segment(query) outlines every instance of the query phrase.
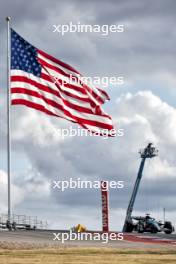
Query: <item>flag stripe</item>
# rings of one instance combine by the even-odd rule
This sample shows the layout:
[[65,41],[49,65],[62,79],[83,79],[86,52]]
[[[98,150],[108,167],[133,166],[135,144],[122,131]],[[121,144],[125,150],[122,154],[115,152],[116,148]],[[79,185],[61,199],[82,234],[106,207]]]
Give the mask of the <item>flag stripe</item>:
[[40,59],[39,60],[39,61],[41,64],[43,68],[47,72],[48,72],[49,75],[56,80],[58,79],[62,80],[63,83],[72,84],[70,85],[75,85],[75,86],[80,88],[81,89],[83,93],[85,93],[84,89],[83,89],[81,84],[77,81],[79,80],[75,80],[71,78],[70,78],[69,74],[64,74],[63,71],[62,71],[56,67],[45,62]]
[[75,72],[65,68],[66,67],[64,67],[60,65],[57,64],[59,63],[56,63],[46,57],[41,54],[40,55],[40,51],[38,51],[38,58],[41,59],[49,64],[50,64],[57,67],[57,68],[62,70],[65,74],[67,74],[78,77],[78,78],[83,75],[79,74],[81,73],[75,73]]
[[[75,98],[79,97],[79,99],[84,101],[87,102],[91,102],[91,101],[85,93],[85,95],[74,89],[66,87],[67,86],[57,85],[52,82],[50,77],[45,75],[42,74],[42,77],[40,78],[28,73],[18,70],[11,70],[11,81],[21,81],[21,82],[26,80],[27,82],[31,82],[30,81],[36,84],[37,86],[37,84],[48,87],[58,92],[58,88],[60,91],[61,89],[63,93],[65,92],[69,92],[73,98],[75,96],[77,97]],[[24,76],[24,80],[23,78]]]
[[[106,117],[106,114],[103,118],[103,116],[98,116],[94,114],[92,115],[90,117],[90,115],[85,118],[85,116],[83,120],[85,121],[87,117],[88,118],[91,120],[94,120],[96,122],[101,121],[101,119],[103,119],[102,122],[103,121],[105,124],[108,118],[110,121],[110,117],[107,115]],[[77,114],[73,117],[78,118],[76,117],[81,117],[80,114],[80,112],[77,112],[73,109],[69,109],[73,112],[74,110],[74,114]],[[48,108],[46,107],[45,107],[46,109]],[[108,122],[111,123],[111,122],[112,121]],[[73,114],[72,112],[71,115]]]
[[68,70],[69,70],[75,73],[80,74],[78,71],[69,65],[58,59],[57,59],[54,57],[50,55],[39,49],[38,50],[37,49],[38,53],[42,55],[53,62],[67,69]]
[[82,87],[78,86],[75,85],[75,84],[67,82],[66,79],[61,79],[59,75],[55,75],[55,77],[53,77],[54,75],[52,74],[52,70],[45,68],[43,69],[42,70],[41,77],[44,79],[45,78],[49,81],[55,84],[56,87],[61,87],[63,90],[63,87],[67,89],[69,91],[71,90],[73,92],[79,92],[80,96],[87,97],[88,97],[88,96],[86,92]]
[[48,93],[41,91],[40,90],[40,94],[38,91],[34,91],[35,86],[34,88],[33,86],[31,91],[30,86],[29,84],[28,87],[30,89],[17,87],[15,88],[11,88],[11,93],[22,93],[33,96],[40,98],[44,100],[51,100],[49,101],[54,103],[52,104],[56,104],[57,108],[61,107],[62,103],[63,103],[71,109],[74,109],[80,112],[92,114],[92,112],[91,110],[84,107],[83,107],[73,104],[70,102],[66,100],[62,99],[59,98],[61,97],[57,97],[53,95],[52,96]]
[[[65,109],[62,112],[60,109],[56,108],[56,104],[55,104],[49,100],[38,98],[37,97],[25,94],[16,94],[14,93],[11,95],[12,99],[12,104],[17,104],[17,100],[20,99],[28,101],[34,103],[38,105],[42,105],[45,109],[49,111],[55,115],[57,115],[66,119],[73,120],[80,124],[87,124],[93,126],[97,126],[104,129],[111,129],[114,127],[110,124],[105,123],[98,121],[89,119],[85,119],[77,116],[73,116],[73,114]],[[19,100],[18,102],[20,105],[22,101]]]
[[[109,100],[109,97],[106,92],[105,93],[102,89],[98,89],[92,85],[92,86],[94,89],[94,90],[90,88],[87,84],[82,82],[77,76],[78,75],[74,74],[72,75],[76,78],[75,79],[74,82],[72,78],[70,78],[70,74],[69,74],[64,71],[65,69],[63,68],[64,70],[60,70],[56,65],[56,63],[53,67],[52,62],[48,61],[50,60],[45,61],[45,59],[42,55],[42,58],[39,58],[39,60],[46,71],[50,73],[51,76],[55,76],[58,79],[63,81],[64,82],[69,83],[76,86],[76,88],[78,87],[82,87],[84,84],[84,92],[86,92],[86,89],[93,97],[93,99],[99,101],[96,103],[100,104],[99,103],[103,104],[105,100]],[[75,81],[76,79],[77,81],[76,83]]]
[[62,118],[66,119],[70,121],[74,121],[74,119],[68,117],[61,111],[57,109],[56,109],[42,100],[42,99],[34,97],[24,94],[13,94],[11,95],[12,101],[12,105],[15,105],[20,104],[18,105],[25,104],[26,106],[26,102],[30,103],[28,104],[29,108],[30,106],[38,110],[38,107],[42,109],[40,110],[44,109],[49,112],[53,115],[58,116]]
[[[46,101],[51,105],[61,110],[66,111],[70,111],[71,114],[74,115],[75,118],[80,117],[78,118],[83,118],[85,119],[98,121],[103,122],[108,124],[111,123],[111,120],[109,116],[107,115],[103,116],[99,116],[93,113],[88,113],[81,111],[81,109],[78,111],[77,112],[76,107],[74,108],[68,107],[68,106],[61,103],[60,105],[59,102],[59,97],[57,101],[57,102],[48,98],[46,98],[38,93],[33,92],[33,96],[35,97],[42,98],[46,103]],[[26,89],[25,94],[30,94],[31,96],[30,90]],[[13,87],[12,89],[12,94],[16,92],[13,92]],[[20,91],[19,94],[21,94]],[[18,96],[18,93],[17,94]]]
[[[59,93],[58,91],[53,90],[50,88],[42,85],[38,83],[36,83],[30,80],[26,79],[26,81],[24,78],[23,82],[21,81],[13,81],[11,85],[11,90],[13,93],[15,87],[16,88],[24,88],[24,82],[25,84],[25,88],[30,90],[35,91],[46,96],[46,97],[50,97],[50,99],[55,98],[56,101],[62,99],[65,100],[69,101],[76,106],[77,105],[81,107],[83,107],[89,109],[91,112],[92,114],[92,110],[89,103],[85,102],[83,102],[72,97],[68,96],[63,93]],[[59,96],[59,99],[58,98]],[[74,109],[74,106],[73,107]]]

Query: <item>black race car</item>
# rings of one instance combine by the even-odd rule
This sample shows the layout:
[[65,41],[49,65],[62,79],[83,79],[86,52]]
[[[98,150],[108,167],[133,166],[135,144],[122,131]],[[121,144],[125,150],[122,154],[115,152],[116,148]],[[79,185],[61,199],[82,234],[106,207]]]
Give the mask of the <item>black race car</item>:
[[149,232],[152,233],[164,232],[167,234],[171,234],[173,231],[174,233],[174,228],[171,222],[170,221],[166,221],[163,223],[160,221],[154,220],[156,219],[149,216],[151,215],[146,215],[145,217],[137,216],[132,218],[133,231],[137,231],[139,233]]

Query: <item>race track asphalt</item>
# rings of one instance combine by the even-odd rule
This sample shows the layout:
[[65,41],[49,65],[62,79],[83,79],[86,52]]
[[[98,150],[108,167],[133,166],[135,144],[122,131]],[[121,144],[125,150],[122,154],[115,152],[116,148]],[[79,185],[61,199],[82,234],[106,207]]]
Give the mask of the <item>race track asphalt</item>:
[[125,233],[123,240],[110,241],[107,243],[102,243],[102,240],[97,241],[91,240],[82,241],[78,240],[71,240],[69,239],[63,243],[57,239],[54,240],[55,236],[53,233],[57,234],[60,233],[68,233],[68,231],[58,230],[42,230],[28,231],[24,230],[14,231],[10,231],[2,230],[0,233],[0,248],[28,248],[59,247],[65,246],[72,247],[104,247],[127,248],[169,248],[176,249],[176,234],[167,235],[162,233],[154,234],[147,233],[143,234],[133,233]]

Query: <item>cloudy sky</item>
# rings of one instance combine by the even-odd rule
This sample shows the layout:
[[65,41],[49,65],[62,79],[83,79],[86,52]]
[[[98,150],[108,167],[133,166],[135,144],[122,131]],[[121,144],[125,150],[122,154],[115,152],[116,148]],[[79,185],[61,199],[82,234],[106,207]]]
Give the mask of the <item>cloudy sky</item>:
[[[176,41],[175,16],[176,2],[172,0],[137,0],[81,1],[77,0],[73,1],[48,0],[40,1],[0,0],[0,37],[1,41],[0,50],[1,61],[0,108],[0,173],[1,213],[6,213],[7,207],[6,140],[6,27],[5,16],[12,16],[12,27],[21,35],[35,46],[73,66],[86,76],[124,76],[125,83],[121,86],[110,86],[106,89],[112,99],[103,108],[112,115],[115,127],[124,129],[124,136],[107,139],[91,137],[67,137],[63,140],[57,132],[61,128],[69,128],[71,124],[66,121],[47,116],[34,110],[19,106],[12,107],[11,112],[12,150],[12,196],[13,212],[17,214],[36,215],[40,218],[48,220],[51,227],[68,228],[78,223],[84,224],[90,229],[101,229],[101,199],[99,190],[68,190],[63,193],[52,189],[52,181],[73,178],[96,180],[123,180],[125,184],[124,190],[110,190],[110,226],[112,230],[120,230],[123,224],[125,213],[140,162],[139,149],[145,146],[151,140],[159,150],[159,156],[154,159],[147,161],[140,189],[135,206],[134,214],[144,214],[149,211],[157,218],[162,219],[162,211],[165,206],[167,218],[175,222],[176,218],[175,188],[176,174],[175,154],[176,150],[176,76],[176,65],[175,61],[176,53]],[[112,33],[107,36],[103,36],[99,33],[68,33],[63,36],[58,33],[53,33],[53,25],[67,24],[71,21],[74,23],[103,25],[124,24],[126,30],[122,33]]]

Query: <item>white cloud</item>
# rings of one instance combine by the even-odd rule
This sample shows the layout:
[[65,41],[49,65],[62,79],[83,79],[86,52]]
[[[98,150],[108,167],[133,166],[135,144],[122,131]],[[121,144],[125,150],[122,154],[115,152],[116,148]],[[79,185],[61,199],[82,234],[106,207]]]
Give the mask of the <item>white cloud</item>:
[[[1,213],[7,213],[7,175],[5,171],[0,170],[0,189],[1,197],[0,201]],[[13,207],[23,202],[24,197],[25,193],[24,194],[23,188],[21,188],[16,185],[12,183],[11,186],[12,205]]]
[[[165,204],[166,196],[171,198],[167,208],[174,213],[176,209],[174,201],[172,203],[173,193],[173,180],[175,182],[176,168],[173,162],[176,144],[175,135],[176,113],[176,109],[163,102],[160,98],[148,91],[141,91],[134,94],[124,94],[117,101],[113,111],[114,120],[117,127],[125,128],[125,137],[105,140],[101,138],[78,137],[62,140],[59,135],[54,131],[60,127],[68,127],[70,123],[63,120],[47,116],[29,109],[18,107],[12,110],[13,143],[17,150],[26,154],[29,160],[31,169],[20,172],[14,179],[19,189],[25,191],[25,199],[20,201],[16,205],[16,209],[28,207],[28,212],[36,212],[38,207],[38,213],[47,218],[55,225],[60,218],[58,226],[70,226],[71,222],[76,221],[73,215],[76,215],[79,222],[87,223],[86,208],[91,208],[92,212],[92,228],[101,228],[100,193],[85,191],[74,192],[70,191],[62,193],[51,191],[51,181],[57,179],[62,180],[69,177],[96,180],[96,179],[125,180],[125,189],[119,194],[112,192],[110,201],[112,214],[111,221],[112,228],[121,227],[123,220],[117,220],[114,216],[119,213],[125,212],[130,196],[135,179],[140,160],[139,161],[138,149],[145,145],[152,140],[155,145],[159,148],[159,156],[150,162],[147,161],[141,188],[144,192],[145,197],[145,185],[150,186],[150,195],[152,199],[159,200],[160,205]],[[145,213],[145,205],[141,205],[140,197],[135,206]],[[94,212],[98,209],[99,215],[95,217]],[[68,215],[67,216],[64,222],[64,215]],[[139,197],[142,195],[140,191]]]

